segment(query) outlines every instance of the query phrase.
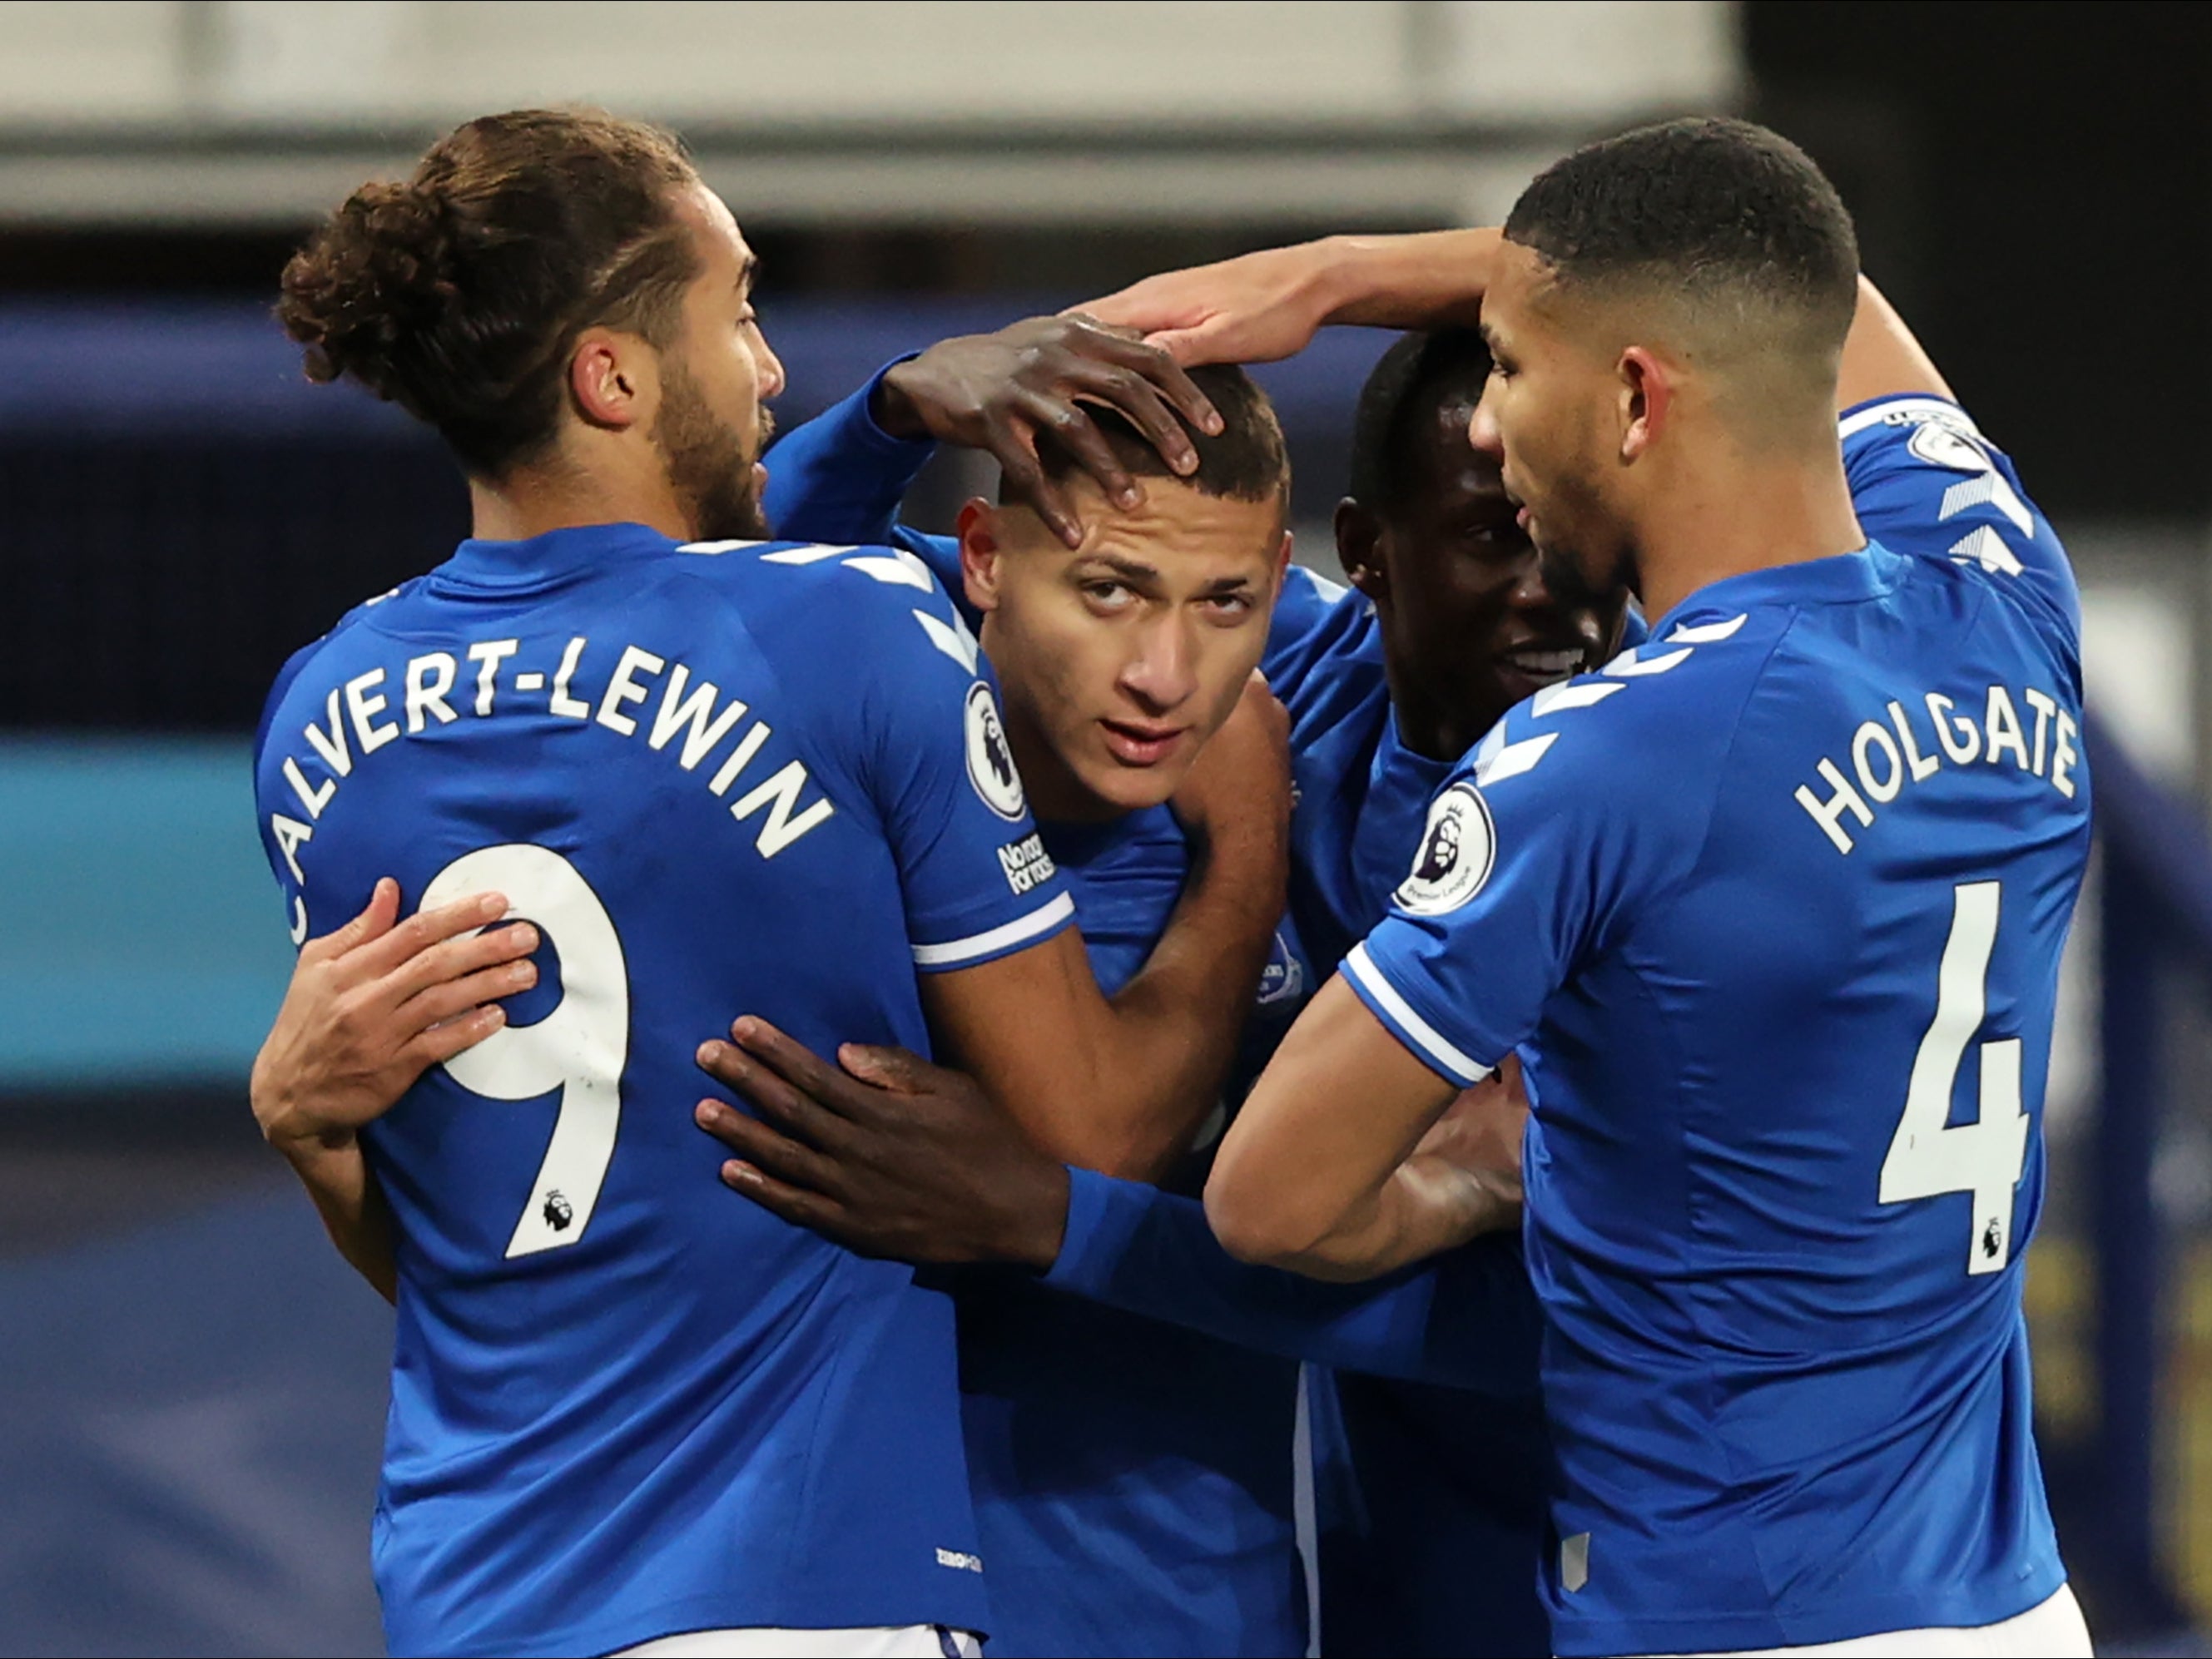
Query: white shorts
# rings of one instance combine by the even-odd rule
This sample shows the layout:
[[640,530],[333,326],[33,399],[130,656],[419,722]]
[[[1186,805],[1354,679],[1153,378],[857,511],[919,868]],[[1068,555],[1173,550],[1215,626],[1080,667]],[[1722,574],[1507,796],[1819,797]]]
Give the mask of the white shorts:
[[981,1642],[974,1633],[930,1624],[903,1626],[837,1629],[734,1628],[690,1632],[654,1639],[619,1651],[612,1659],[980,1659]]
[[2091,1659],[2093,1649],[2085,1621],[2069,1585],[2063,1587],[2042,1603],[2014,1617],[1990,1625],[1972,1627],[1933,1627],[1876,1633],[1836,1642],[1695,1656],[1698,1659],[1771,1659],[1784,1656],[1866,1656],[1872,1659]]

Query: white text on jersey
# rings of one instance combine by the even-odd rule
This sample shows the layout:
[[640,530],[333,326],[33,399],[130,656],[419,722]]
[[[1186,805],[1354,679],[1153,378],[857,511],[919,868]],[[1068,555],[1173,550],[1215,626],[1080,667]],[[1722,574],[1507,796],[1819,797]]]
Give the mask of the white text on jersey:
[[1856,843],[1843,822],[1847,815],[1865,830],[1875,824],[1877,808],[1897,800],[1908,784],[1917,786],[1948,763],[1961,767],[1978,763],[1995,766],[2008,758],[2015,769],[2044,780],[2069,799],[2077,793],[2072,769],[2080,762],[2078,720],[2049,693],[2029,686],[2020,694],[2033,714],[2032,726],[2024,721],[2008,688],[1993,684],[1981,698],[1967,697],[1967,713],[1950,696],[1930,690],[1912,710],[1896,699],[1887,703],[1886,720],[1867,720],[1852,733],[1848,750],[1856,787],[1832,757],[1821,757],[1815,768],[1826,788],[1825,799],[1811,786],[1799,785],[1794,798],[1840,853],[1848,855]]
[[[659,753],[676,745],[672,757],[684,771],[697,771],[751,713],[743,700],[723,697],[717,684],[632,643],[623,647],[594,706],[590,695],[586,658],[603,662],[611,653],[592,653],[586,635],[568,639],[550,683],[544,672],[511,672],[502,687],[501,670],[522,648],[519,638],[476,641],[461,654],[435,650],[409,659],[395,679],[381,666],[356,676],[328,693],[322,721],[308,720],[301,735],[322,779],[312,784],[298,755],[286,755],[280,769],[306,817],[272,812],[270,831],[295,883],[304,884],[299,851],[360,761],[394,741],[471,717],[489,718],[507,702],[544,692],[545,710],[556,719],[595,725],[628,739],[644,732],[647,747]],[[833,816],[835,807],[817,790],[812,803],[799,808],[811,782],[805,763],[794,758],[738,795],[727,810],[738,823],[759,816],[754,846],[762,858],[773,858]],[[705,781],[710,794],[726,799],[773,733],[767,722],[755,718],[740,733]],[[464,658],[471,667],[472,692],[453,696]],[[658,680],[659,696],[648,720],[641,720]],[[305,936],[304,914],[295,909],[295,942]]]

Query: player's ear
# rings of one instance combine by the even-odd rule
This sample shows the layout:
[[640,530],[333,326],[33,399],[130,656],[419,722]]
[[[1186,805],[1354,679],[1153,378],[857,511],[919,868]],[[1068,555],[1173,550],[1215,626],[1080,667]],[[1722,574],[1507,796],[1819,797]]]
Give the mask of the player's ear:
[[1647,453],[1664,427],[1670,410],[1673,388],[1668,368],[1646,348],[1633,345],[1624,350],[1617,366],[1620,459],[1632,462]]
[[1388,578],[1380,553],[1381,526],[1374,514],[1355,499],[1348,496],[1340,500],[1333,520],[1338,558],[1352,586],[1371,600],[1382,600],[1388,596]]
[[957,522],[963,586],[969,602],[981,611],[990,611],[998,607],[1000,562],[1003,550],[998,507],[981,496],[970,498],[961,508]]
[[569,359],[568,386],[570,399],[579,416],[590,425],[615,431],[627,430],[647,419],[659,392],[657,367],[649,347],[639,337],[599,327],[584,331]]

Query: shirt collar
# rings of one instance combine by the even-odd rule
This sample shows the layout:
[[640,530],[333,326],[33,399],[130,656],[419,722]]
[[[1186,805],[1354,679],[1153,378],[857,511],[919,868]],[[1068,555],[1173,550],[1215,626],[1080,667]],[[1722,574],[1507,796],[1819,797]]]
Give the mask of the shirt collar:
[[1895,587],[1909,561],[1871,539],[1864,546],[1844,555],[1795,562],[1747,572],[1709,583],[1685,598],[1650,628],[1650,642],[1662,645],[1673,625],[1691,615],[1714,610],[1747,611],[1755,607],[1857,603],[1880,598]]
[[560,528],[525,540],[502,541],[471,538],[461,543],[452,557],[433,574],[435,579],[477,588],[521,589],[542,586],[616,561],[662,555],[678,544],[658,531],[638,522],[621,522]]

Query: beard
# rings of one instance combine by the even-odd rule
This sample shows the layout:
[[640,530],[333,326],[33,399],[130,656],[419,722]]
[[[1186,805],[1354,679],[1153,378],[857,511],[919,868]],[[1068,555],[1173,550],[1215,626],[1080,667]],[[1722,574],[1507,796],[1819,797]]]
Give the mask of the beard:
[[[1632,546],[1607,520],[1609,516],[1595,488],[1583,479],[1570,474],[1557,482],[1547,512],[1536,515],[1536,525],[1547,532],[1535,543],[1540,574],[1555,602],[1570,609],[1606,611],[1625,590],[1633,592],[1637,587]],[[1613,543],[1610,559],[1588,558],[1584,550]],[[1601,565],[1601,574],[1592,575],[1593,564]]]
[[693,540],[761,540],[770,537],[754,463],[773,431],[773,417],[763,409],[753,443],[749,449],[741,433],[714,416],[696,380],[680,364],[669,362],[664,369],[664,396],[650,435],[663,460],[669,483],[691,526]]

